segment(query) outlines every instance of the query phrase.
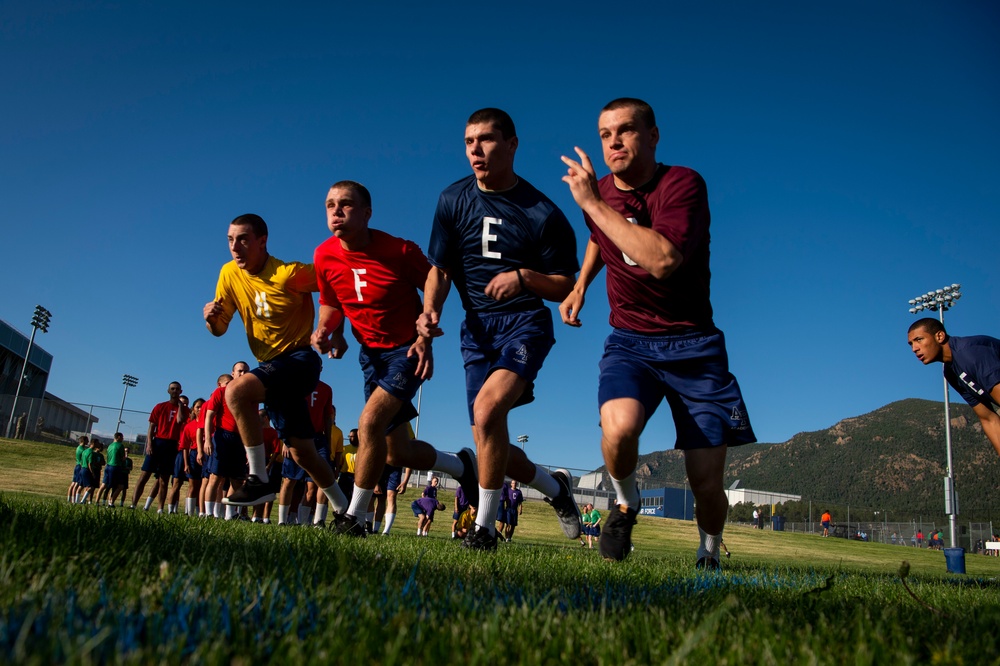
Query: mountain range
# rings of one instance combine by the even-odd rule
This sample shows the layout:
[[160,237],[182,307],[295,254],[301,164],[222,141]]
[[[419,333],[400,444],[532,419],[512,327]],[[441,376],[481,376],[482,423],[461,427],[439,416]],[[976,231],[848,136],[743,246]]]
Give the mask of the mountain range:
[[[729,449],[725,474],[726,488],[738,480],[740,488],[800,495],[806,501],[888,510],[895,516],[943,514],[946,453],[943,403],[918,399],[904,399],[863,415],[844,419],[826,430],[799,433],[784,443],[759,443]],[[955,484],[959,494],[960,520],[1000,520],[1000,458],[989,443],[974,412],[967,405],[952,403],[950,415]],[[640,455],[636,475],[644,487],[686,482],[681,451],[669,450]]]

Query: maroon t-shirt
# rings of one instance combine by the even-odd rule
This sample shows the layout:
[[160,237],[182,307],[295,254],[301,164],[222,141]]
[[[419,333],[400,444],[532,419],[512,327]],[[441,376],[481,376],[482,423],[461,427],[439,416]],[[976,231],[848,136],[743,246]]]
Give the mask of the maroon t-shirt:
[[686,167],[659,165],[653,179],[635,190],[625,191],[616,188],[612,174],[599,180],[599,189],[602,199],[632,223],[656,230],[671,242],[683,256],[683,263],[667,278],[659,280],[637,265],[617,248],[585,213],[585,220],[592,233],[591,238],[599,247],[607,269],[606,280],[611,311],[609,320],[612,326],[645,334],[671,334],[694,328],[710,328],[714,326],[710,301],[709,235],[710,215],[705,182],[697,172]]

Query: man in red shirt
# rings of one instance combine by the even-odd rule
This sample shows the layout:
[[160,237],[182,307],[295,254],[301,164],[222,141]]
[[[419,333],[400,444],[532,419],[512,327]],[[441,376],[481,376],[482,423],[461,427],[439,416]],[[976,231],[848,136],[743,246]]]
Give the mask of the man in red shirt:
[[365,378],[366,405],[359,419],[359,447],[355,464],[354,487],[347,513],[334,518],[337,532],[358,536],[365,536],[365,515],[385,464],[448,473],[464,485],[476,486],[474,459],[467,450],[464,458],[438,451],[428,443],[411,439],[406,424],[418,414],[412,401],[423,381],[431,377],[433,370],[431,339],[417,336],[415,324],[422,308],[419,292],[423,287],[431,265],[416,244],[368,227],[372,212],[370,192],[355,181],[341,181],[330,187],[326,202],[328,226],[333,236],[316,249],[314,260],[320,291],[320,319],[311,341],[316,350],[339,359],[348,346],[340,332],[345,317],[350,320],[353,334],[361,345],[359,358]]
[[[236,421],[226,401],[226,389],[231,381],[249,372],[249,365],[242,361],[234,364],[232,374],[227,381],[224,375],[219,381],[220,385],[205,404],[205,438],[210,451],[209,464],[209,484],[206,493],[206,510],[213,516],[216,509],[216,503],[221,501],[221,494],[224,481],[228,480],[230,484],[230,494],[242,487],[247,474],[247,459]],[[236,517],[237,509],[235,505],[226,506],[225,518],[229,520]]]
[[178,452],[174,470],[174,482],[171,488],[169,504],[171,513],[176,513],[182,485],[185,480],[189,481],[189,495],[186,501],[185,514],[197,517],[197,499],[200,491],[202,470],[201,465],[197,463],[197,439],[203,425],[201,418],[202,407],[206,401],[199,397],[193,403],[189,420],[184,426],[181,433]]
[[[297,484],[302,482],[306,484],[305,492],[299,508],[298,524],[308,524],[311,517],[314,524],[324,525],[329,502],[325,493],[319,493],[313,479],[284,451],[281,470],[282,482],[279,499],[279,524],[289,524],[288,515]],[[331,386],[320,380],[313,391],[306,398],[310,418],[316,434],[314,438],[316,449],[323,464],[329,465],[332,472],[330,449],[330,433],[334,419],[333,393]],[[310,515],[315,509],[315,515]]]
[[173,471],[181,431],[188,416],[188,410],[180,402],[182,388],[180,382],[171,382],[168,387],[169,400],[156,405],[150,415],[145,452],[145,458],[142,465],[140,477],[133,496],[132,509],[136,505],[150,476],[155,476],[159,483],[158,490],[158,513],[162,514],[167,496],[168,484]]

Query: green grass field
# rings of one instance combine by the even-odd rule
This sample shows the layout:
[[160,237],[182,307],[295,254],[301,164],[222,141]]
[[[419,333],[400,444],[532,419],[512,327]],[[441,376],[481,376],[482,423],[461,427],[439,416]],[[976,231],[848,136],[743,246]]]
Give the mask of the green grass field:
[[[596,554],[562,538],[550,509],[542,503],[528,503],[513,542],[490,554],[464,552],[448,539],[448,515],[439,520],[428,539],[413,536],[414,522],[403,509],[392,537],[351,540],[320,530],[210,521],[108,508],[72,506],[59,499],[69,481],[33,482],[32,446],[5,442],[18,464],[18,486],[8,485],[9,469],[0,478],[0,663],[255,663],[270,659],[400,663],[459,661],[474,663],[859,663],[1000,663],[1000,559],[967,555],[968,576],[947,575],[941,552],[736,528],[727,529],[726,542],[733,554],[722,573],[696,573],[692,565],[696,534],[694,523],[642,518],[635,531],[636,552],[626,563],[605,563]],[[911,597],[898,573],[903,558],[913,565],[906,582],[918,599]],[[54,459],[66,459],[72,472],[72,450],[60,449]]]

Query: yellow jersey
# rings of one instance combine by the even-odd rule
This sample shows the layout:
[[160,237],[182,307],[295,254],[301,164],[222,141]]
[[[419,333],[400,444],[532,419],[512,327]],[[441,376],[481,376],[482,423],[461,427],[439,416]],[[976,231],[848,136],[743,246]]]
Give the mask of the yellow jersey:
[[329,447],[330,445],[331,458],[344,451],[344,439],[342,430],[333,423],[330,428],[330,438]]
[[358,447],[350,444],[344,445],[344,456],[341,468],[341,473],[346,473],[355,474],[355,464]]
[[215,300],[220,302],[224,311],[219,320],[228,325],[237,311],[244,323],[251,351],[260,363],[268,361],[288,351],[309,346],[315,315],[312,292],[318,291],[317,280],[313,265],[296,262],[283,262],[270,255],[263,269],[257,275],[251,275],[238,267],[234,261],[225,264],[220,271]]

